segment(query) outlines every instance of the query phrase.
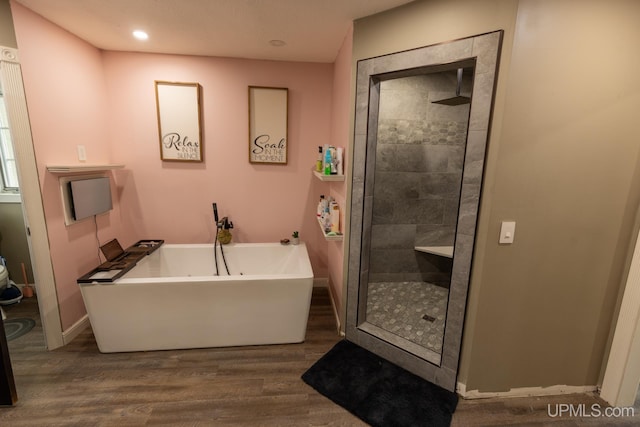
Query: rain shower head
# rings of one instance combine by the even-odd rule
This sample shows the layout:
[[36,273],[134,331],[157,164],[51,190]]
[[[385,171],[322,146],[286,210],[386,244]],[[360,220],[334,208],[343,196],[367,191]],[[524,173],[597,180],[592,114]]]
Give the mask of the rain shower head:
[[470,104],[472,98],[465,96],[461,96],[460,93],[462,81],[463,69],[458,67],[457,72],[457,76],[456,95],[453,97],[440,100],[436,101],[432,101],[432,103],[451,106],[454,106],[466,104]]

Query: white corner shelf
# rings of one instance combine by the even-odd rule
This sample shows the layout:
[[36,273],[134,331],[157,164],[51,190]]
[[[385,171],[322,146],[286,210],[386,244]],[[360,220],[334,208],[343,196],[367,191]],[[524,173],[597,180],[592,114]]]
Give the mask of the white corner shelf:
[[346,176],[342,175],[325,175],[315,170],[312,170],[313,174],[321,181],[334,182],[344,181]]
[[328,241],[339,241],[343,240],[343,234],[327,234],[324,229],[323,227],[320,219],[317,219],[320,229],[323,234],[324,238]]
[[414,248],[417,251],[441,256],[449,258],[453,258],[454,246],[418,246]]
[[[312,169],[312,173],[318,179],[322,181],[329,182],[340,182],[345,180],[345,175],[325,175],[322,173],[318,172],[314,169]],[[343,241],[343,234],[330,234],[326,233],[319,218],[317,218],[320,229],[323,234],[324,238],[328,241]]]
[[47,171],[54,174],[77,173],[106,171],[109,170],[120,169],[124,168],[125,164],[104,164],[100,165],[80,164],[75,165],[47,165]]

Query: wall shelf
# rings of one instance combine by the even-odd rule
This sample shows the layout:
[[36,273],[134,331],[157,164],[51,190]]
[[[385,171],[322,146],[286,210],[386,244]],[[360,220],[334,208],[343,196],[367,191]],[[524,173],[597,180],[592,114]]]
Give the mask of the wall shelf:
[[324,229],[323,227],[320,219],[317,219],[320,229],[323,234],[324,238],[328,241],[341,241],[343,238],[343,234],[327,234]]
[[77,173],[93,172],[97,172],[124,168],[125,164],[107,164],[99,165],[80,164],[76,165],[47,165],[47,171],[54,174]]
[[454,249],[453,246],[419,246],[414,248],[416,251],[433,254],[449,258],[453,258],[453,253]]
[[322,181],[333,182],[344,181],[346,176],[342,175],[325,175],[315,170],[311,170],[316,177],[317,178]]
[[[329,182],[338,182],[346,180],[344,175],[325,175],[322,173],[318,172],[314,169],[312,169],[313,175],[318,179],[322,181]],[[343,241],[343,234],[330,234],[326,233],[321,222],[319,218],[317,218],[320,229],[323,234],[324,238],[328,241]]]

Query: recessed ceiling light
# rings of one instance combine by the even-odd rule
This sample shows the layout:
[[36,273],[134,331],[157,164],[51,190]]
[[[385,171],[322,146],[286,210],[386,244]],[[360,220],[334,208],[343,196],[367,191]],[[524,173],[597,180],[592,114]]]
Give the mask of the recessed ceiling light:
[[136,30],[132,33],[135,38],[139,40],[147,40],[148,38],[148,34],[144,31],[140,30]]
[[275,47],[281,47],[286,45],[286,42],[282,40],[276,39],[269,41],[269,44]]

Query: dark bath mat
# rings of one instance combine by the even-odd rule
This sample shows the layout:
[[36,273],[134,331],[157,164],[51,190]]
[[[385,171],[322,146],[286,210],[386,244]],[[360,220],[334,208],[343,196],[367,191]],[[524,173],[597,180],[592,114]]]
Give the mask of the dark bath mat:
[[7,340],[8,341],[18,338],[24,335],[30,331],[34,327],[36,323],[33,319],[27,318],[18,318],[16,319],[5,319],[4,324],[5,332]]
[[304,381],[319,392],[372,426],[449,426],[458,401],[458,396],[415,375],[344,339],[338,343],[301,376]]

